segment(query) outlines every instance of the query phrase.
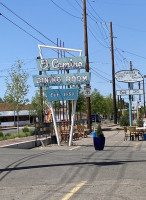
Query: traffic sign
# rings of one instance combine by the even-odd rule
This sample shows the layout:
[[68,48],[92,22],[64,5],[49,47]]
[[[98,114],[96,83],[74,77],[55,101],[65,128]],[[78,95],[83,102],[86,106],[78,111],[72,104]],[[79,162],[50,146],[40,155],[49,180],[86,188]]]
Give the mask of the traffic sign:
[[33,78],[34,83],[35,87],[55,86],[70,85],[74,85],[89,84],[90,82],[91,77],[91,73],[89,72],[83,72],[85,73],[80,73],[64,74],[59,74],[43,75],[34,75]]
[[73,100],[77,100],[78,98],[78,88],[70,88],[68,89],[47,89],[46,92],[48,101],[58,101]]
[[41,59],[37,59],[38,70],[40,71],[44,70],[43,71],[65,70],[70,69],[68,70],[79,69],[85,69],[86,59],[86,57],[84,56],[80,57],[73,57],[57,58]]
[[84,93],[85,97],[90,97],[91,95],[91,87],[89,86],[85,86],[84,89]]
[[132,90],[117,90],[117,94],[118,96],[125,95],[142,95],[143,94],[143,90],[141,89],[134,89]]

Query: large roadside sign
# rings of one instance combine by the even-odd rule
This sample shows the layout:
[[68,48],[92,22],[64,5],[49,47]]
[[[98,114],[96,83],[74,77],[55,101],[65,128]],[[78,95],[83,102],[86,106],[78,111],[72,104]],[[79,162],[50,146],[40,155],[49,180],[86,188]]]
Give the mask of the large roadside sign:
[[41,87],[54,86],[71,85],[72,85],[89,84],[90,82],[91,77],[91,73],[89,72],[83,72],[85,73],[80,73],[64,74],[60,74],[44,75],[34,75],[33,78],[34,83],[35,87]]
[[46,92],[48,101],[58,101],[73,100],[77,100],[78,98],[78,88],[70,88],[68,89],[47,89]]
[[138,82],[143,80],[143,78],[139,71],[140,70],[135,69],[131,71],[127,70],[123,70],[116,73],[115,72],[115,77],[117,81],[122,82],[133,83],[131,82],[135,83],[133,82]]
[[37,59],[36,62],[37,60],[38,70],[41,71],[46,71],[67,70],[81,69],[85,69],[86,59],[86,57],[84,56],[80,57],[73,57],[57,58],[41,59]]
[[134,89],[132,90],[117,90],[117,94],[118,96],[125,95],[142,95],[143,94],[143,90],[141,89]]

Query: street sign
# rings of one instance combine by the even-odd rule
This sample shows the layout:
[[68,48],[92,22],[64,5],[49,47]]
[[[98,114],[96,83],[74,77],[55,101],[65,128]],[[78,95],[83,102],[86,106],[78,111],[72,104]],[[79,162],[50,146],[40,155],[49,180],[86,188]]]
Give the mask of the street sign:
[[91,87],[89,86],[85,86],[84,89],[84,93],[85,97],[90,97],[91,95]]
[[85,69],[86,59],[86,57],[84,56],[80,57],[72,57],[58,58],[42,59],[37,59],[38,70],[40,71],[44,70],[43,71],[65,70],[70,69],[68,70],[79,69]]
[[129,83],[142,81],[143,79],[142,75],[140,74],[139,70],[134,69],[134,70],[131,71],[127,70],[123,70],[116,73],[115,72],[115,77],[117,81],[121,82],[125,82]]
[[117,94],[118,96],[125,95],[142,95],[143,94],[143,90],[141,89],[134,89],[132,90],[117,90]]
[[85,73],[80,73],[64,74],[59,74],[43,75],[34,75],[33,78],[34,83],[35,87],[40,87],[55,86],[70,85],[74,85],[89,84],[90,82],[91,77],[91,73],[89,72],[83,72]]
[[78,88],[70,88],[68,89],[47,89],[46,92],[48,101],[58,101],[73,100],[77,100],[78,98]]

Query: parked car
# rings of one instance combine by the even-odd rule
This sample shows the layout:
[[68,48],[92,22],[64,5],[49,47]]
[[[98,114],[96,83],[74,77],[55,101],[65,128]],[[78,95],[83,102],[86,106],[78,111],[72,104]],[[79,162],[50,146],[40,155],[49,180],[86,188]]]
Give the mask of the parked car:
[[146,127],[146,121],[143,121],[143,127]]
[[101,122],[101,118],[99,114],[91,114],[91,121],[94,122]]

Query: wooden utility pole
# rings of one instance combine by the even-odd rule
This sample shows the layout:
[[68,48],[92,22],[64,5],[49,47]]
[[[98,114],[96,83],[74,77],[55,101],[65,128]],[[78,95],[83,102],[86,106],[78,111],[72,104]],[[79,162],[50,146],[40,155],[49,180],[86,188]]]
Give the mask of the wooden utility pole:
[[[88,43],[87,28],[87,23],[86,8],[86,0],[83,0],[83,11],[84,27],[84,41],[85,55],[87,59],[86,62],[86,72],[89,72],[89,64],[88,49]],[[87,118],[88,130],[89,128],[91,132],[91,110],[90,97],[86,97],[87,109]],[[86,87],[88,87],[91,85],[87,84]]]
[[115,83],[115,74],[114,59],[114,55],[113,40],[113,35],[112,26],[112,22],[110,22],[110,31],[111,45],[111,51],[112,65],[112,77],[113,91],[113,101],[114,115],[114,124],[117,124],[117,113],[116,102],[116,98]]
[[[130,71],[132,71],[132,61],[130,61]],[[132,101],[134,101],[134,96],[132,94],[131,99],[132,97]],[[129,83],[131,84],[131,89],[133,89],[133,83]]]
[[[41,115],[39,120],[41,124],[44,122],[44,116],[43,103],[43,90],[41,86],[40,88],[40,96],[42,109],[41,110]],[[42,75],[42,71],[39,71],[39,75]],[[41,59],[40,55],[38,58],[37,56],[37,59]]]

